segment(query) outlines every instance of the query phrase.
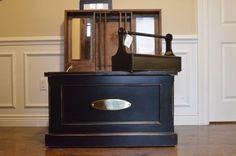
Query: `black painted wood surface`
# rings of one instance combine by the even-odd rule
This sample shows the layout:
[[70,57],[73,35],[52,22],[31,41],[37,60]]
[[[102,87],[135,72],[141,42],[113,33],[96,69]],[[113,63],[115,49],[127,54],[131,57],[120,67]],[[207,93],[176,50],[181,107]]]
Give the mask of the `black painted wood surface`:
[[[150,146],[173,146],[177,144],[177,136],[174,132],[173,119],[173,89],[174,77],[173,73],[163,72],[141,72],[137,73],[119,72],[95,73],[67,73],[44,73],[48,77],[49,87],[49,128],[48,133],[45,138],[45,144],[49,147],[105,147]],[[123,110],[113,111],[106,111],[94,109],[91,105],[91,102],[103,99],[121,99],[131,102],[131,107]]]

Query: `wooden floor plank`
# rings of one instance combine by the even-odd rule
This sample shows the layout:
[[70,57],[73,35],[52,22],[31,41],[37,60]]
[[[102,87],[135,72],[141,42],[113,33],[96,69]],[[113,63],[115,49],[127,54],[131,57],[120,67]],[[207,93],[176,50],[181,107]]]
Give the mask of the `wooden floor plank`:
[[236,124],[216,124],[208,126],[176,126],[175,128],[178,135],[178,145],[175,147],[166,147],[162,148],[158,147],[154,148],[46,148],[44,145],[44,136],[48,129],[44,127],[20,128],[8,127],[0,128],[0,156],[160,156],[226,156],[236,156]]

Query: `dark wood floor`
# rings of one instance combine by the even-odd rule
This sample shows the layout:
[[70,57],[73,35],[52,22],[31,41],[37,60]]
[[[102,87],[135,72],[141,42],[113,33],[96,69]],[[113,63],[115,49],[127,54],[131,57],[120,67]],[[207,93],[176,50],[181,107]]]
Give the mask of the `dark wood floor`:
[[215,124],[217,125],[203,126],[177,126],[176,131],[178,134],[179,141],[178,146],[174,147],[157,148],[82,148],[52,149],[54,148],[47,149],[44,145],[44,135],[47,131],[47,128],[0,128],[0,156],[236,156],[236,124]]

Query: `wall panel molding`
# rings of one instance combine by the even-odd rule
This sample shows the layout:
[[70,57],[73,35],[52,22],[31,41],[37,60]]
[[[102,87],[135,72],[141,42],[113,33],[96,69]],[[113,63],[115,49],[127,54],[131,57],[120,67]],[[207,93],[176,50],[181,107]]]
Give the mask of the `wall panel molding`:
[[62,36],[38,36],[34,37],[0,37],[0,46],[23,46],[40,45],[56,45],[63,44],[64,40],[64,37]]
[[199,120],[198,119],[199,115],[198,106],[198,96],[197,91],[198,93],[197,72],[197,66],[198,58],[197,60],[198,50],[198,43],[197,36],[193,35],[187,36],[175,36],[174,34],[172,45],[173,52],[178,56],[181,56],[182,60],[182,70],[175,78],[175,97],[174,101],[175,113],[175,125],[197,125]]
[[199,120],[198,124],[201,125],[209,125],[209,64],[208,66],[209,58],[209,1],[203,0],[197,0],[196,4],[197,10],[197,20],[198,34],[197,32],[198,40],[198,48],[197,46],[198,52],[197,57],[198,61],[197,65],[198,69],[197,75],[198,83],[198,100],[197,98],[198,104],[198,108]]
[[236,102],[236,89],[235,91],[236,86],[235,81],[236,77],[236,73],[234,67],[234,59],[236,56],[236,52],[235,54],[236,48],[236,42],[233,42],[229,43],[221,43],[221,60],[222,72],[221,76],[222,76],[221,84],[222,90],[222,101],[235,102]]
[[[9,61],[10,66],[9,68],[11,75],[9,78],[10,80],[10,96],[9,94],[10,98],[10,101],[7,103],[0,103],[0,108],[15,108],[16,106],[15,107],[16,99],[16,83],[15,79],[16,81],[15,73],[16,69],[15,64],[15,53],[9,52],[1,52],[0,55],[0,59],[5,57],[6,58],[10,58],[10,63]],[[6,69],[9,67],[6,65],[5,65],[2,67]],[[1,71],[1,75],[2,74],[4,75],[5,73]],[[5,90],[2,90],[2,92],[5,92]],[[4,83],[6,83],[5,81]]]
[[[174,100],[175,102],[175,107],[190,107],[189,98],[189,91],[188,84],[190,80],[189,79],[189,73],[186,71],[189,71],[189,66],[188,68],[189,61],[188,63],[189,57],[189,51],[184,51],[185,50],[181,51],[174,51],[174,52],[176,55],[181,56],[182,64],[182,70],[175,78],[175,96]],[[178,82],[176,82],[176,81],[180,81]]]
[[236,23],[236,19],[234,15],[235,15],[236,11],[236,6],[235,8],[236,4],[235,0],[221,0],[221,20],[222,24],[231,24],[235,25]]
[[[59,52],[25,52],[24,55],[24,66],[25,88],[25,108],[46,108],[48,107],[48,103],[46,100],[44,103],[40,102],[30,102],[30,93],[37,92],[35,93],[40,94],[41,98],[43,98],[48,95],[47,90],[39,91],[40,90],[39,85],[40,78],[44,78],[43,72],[42,68],[47,68],[47,66],[50,66],[50,63],[60,63],[58,62],[53,61],[53,58],[58,57],[62,57],[64,55]],[[34,69],[32,69],[31,66],[33,66],[37,67],[38,71],[35,72],[38,72],[36,73],[41,75],[40,77],[36,77],[36,79],[31,79],[30,77]],[[51,57],[52,59],[49,60],[48,63],[44,63],[46,62],[43,59]],[[31,82],[37,87],[33,88],[30,88],[30,82]],[[34,62],[34,64],[33,64],[29,62],[32,57],[34,60]],[[38,96],[34,101],[40,100],[40,97]],[[35,61],[39,61],[37,62],[35,62]],[[30,69],[30,67],[31,68],[31,72]],[[47,96],[46,99],[48,99]],[[52,60],[51,62],[49,61]],[[37,73],[40,72],[42,73]]]

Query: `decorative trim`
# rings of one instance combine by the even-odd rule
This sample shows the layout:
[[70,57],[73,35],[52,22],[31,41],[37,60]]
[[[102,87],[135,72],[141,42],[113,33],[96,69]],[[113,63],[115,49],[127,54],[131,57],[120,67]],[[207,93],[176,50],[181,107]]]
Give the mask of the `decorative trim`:
[[197,115],[175,115],[174,121],[174,125],[198,125],[199,123],[199,116]]
[[222,72],[221,74],[222,76],[222,80],[221,84],[222,88],[222,101],[227,102],[225,101],[232,102],[236,102],[236,95],[229,95],[231,96],[226,95],[226,90],[224,81],[225,82],[226,82],[226,78],[225,69],[227,69],[226,66],[226,62],[228,61],[225,61],[226,57],[227,50],[226,52],[225,49],[225,48],[229,47],[233,47],[236,48],[236,42],[233,42],[229,43],[222,43],[221,46],[222,46],[221,53],[222,57],[221,55]]
[[[190,77],[192,76],[191,75],[197,76],[197,75],[192,73],[195,71],[192,67],[193,60],[195,55],[198,55],[193,53],[197,53],[197,49],[198,39],[196,35],[174,35],[172,45],[174,53],[177,55],[185,56],[187,61],[185,66],[182,65],[182,69],[184,67],[186,71],[187,81],[184,83],[187,83],[185,88],[187,93],[187,95],[186,100],[176,100],[179,99],[175,96],[174,104],[175,103],[174,107],[177,111],[178,113],[180,109],[182,109],[188,113],[187,109],[191,111],[193,110],[191,109],[196,109],[196,111],[192,114],[190,115],[196,116],[197,112],[198,114],[197,105],[198,104],[197,102],[193,103],[194,101],[193,99],[192,101],[188,98],[192,98],[190,97],[197,99],[197,97],[192,97],[194,96],[198,96],[196,95],[197,90],[196,85],[197,82],[191,82],[191,80],[195,80]],[[181,117],[185,116],[185,114],[175,113],[175,116],[179,116],[180,115]],[[180,45],[186,46],[185,47],[181,48],[179,48],[179,44]],[[190,51],[189,47],[190,48],[194,48],[194,51]],[[195,68],[197,65],[198,64],[194,64]],[[165,46],[165,44],[163,44],[163,49]],[[196,122],[193,122],[193,126],[195,123]],[[174,47],[177,45],[178,45],[178,47]],[[190,47],[187,45],[191,45],[191,47]],[[180,123],[183,124],[184,122]],[[196,60],[198,59],[196,58],[195,58]],[[197,78],[194,79],[196,80]]]
[[182,45],[183,41],[185,43],[197,43],[198,41],[198,36],[196,35],[173,35],[173,44],[181,43]]
[[[197,44],[198,42],[198,36],[196,35],[173,35],[172,47],[174,44]],[[163,46],[162,48],[165,48],[165,42],[166,41],[162,40],[162,46]],[[164,50],[166,49],[162,49]]]
[[234,25],[235,27],[236,21],[226,20],[225,19],[225,13],[224,15],[225,11],[224,13],[225,9],[224,11],[225,4],[223,0],[220,1],[221,5],[221,24],[230,25]]
[[57,45],[64,44],[64,37],[60,36],[39,36],[35,37],[4,37],[0,38],[0,46],[21,46],[38,45]]
[[198,39],[196,35],[174,35],[172,45],[174,53],[179,56],[183,56],[183,61],[181,62],[185,64],[182,65],[182,70],[186,73],[178,73],[180,74],[184,74],[184,80],[180,79],[182,81],[178,83],[183,83],[186,85],[184,89],[186,92],[186,94],[184,94],[184,100],[178,99],[176,95],[175,98],[174,104],[175,110],[174,118],[175,124],[176,125],[198,125],[199,120],[198,103],[197,101],[198,97],[198,91],[197,84],[198,86],[197,71],[197,64],[198,60],[197,56],[198,50]]
[[[180,102],[180,100],[176,101],[177,97],[176,96],[174,97],[175,101],[175,103],[174,107],[190,107],[189,101],[190,102],[188,97],[191,95],[189,95],[185,98],[187,98],[186,101],[181,101],[181,103],[176,103],[179,102]],[[191,52],[187,51],[182,50],[184,51],[177,50],[179,51],[175,51],[174,53],[182,56],[186,56],[186,60],[187,60],[191,59],[189,57],[189,53]],[[190,73],[186,73],[187,78],[187,82],[186,82],[187,84],[190,80]],[[191,93],[189,91],[189,87],[190,86],[186,85],[186,89],[185,87],[187,94]],[[186,68],[188,68],[188,62],[185,64],[187,64]],[[192,70],[186,69],[186,71],[190,71]]]
[[208,20],[209,14],[208,16],[209,5],[209,1],[203,0],[198,0],[197,3],[197,10],[198,36],[198,76],[198,101],[199,121],[198,125],[208,125],[209,123],[209,63],[209,39],[208,41],[209,33],[209,25]]
[[0,126],[3,127],[33,127],[31,126],[38,127],[44,127],[48,126],[48,116],[46,115],[0,115]]
[[28,70],[27,70],[29,65],[27,59],[28,57],[33,56],[60,56],[64,55],[59,52],[25,52],[24,55],[24,78],[25,94],[24,92],[25,98],[25,108],[48,108],[48,103],[43,103],[35,105],[36,104],[30,104],[30,102],[28,102],[29,93],[28,88]]
[[[33,37],[0,37],[0,46],[8,46],[12,45],[16,46],[25,45],[51,45],[64,44],[64,36],[37,36]],[[196,35],[173,35],[173,41],[175,44],[180,43],[196,43],[198,40],[198,36]],[[162,42],[165,43],[165,41]]]
[[[48,43],[49,42],[54,43],[52,42],[63,43],[64,41],[64,36],[36,36],[34,37],[0,37],[0,46],[3,45],[12,44],[17,45],[22,44],[26,45],[30,43],[35,43],[42,44],[46,42]],[[198,41],[198,36],[196,35],[173,35],[173,41],[177,42],[177,41],[181,42],[196,43],[197,39]],[[46,45],[48,45],[47,43]]]
[[0,57],[6,57],[6,56],[11,58],[11,75],[12,73],[11,82],[12,86],[11,91],[12,89],[11,98],[12,103],[10,104],[2,104],[1,103],[0,108],[17,108],[15,107],[16,99],[16,88],[15,81],[16,83],[15,73],[16,69],[15,68],[15,53],[10,53],[11,52],[7,53],[0,53]]

